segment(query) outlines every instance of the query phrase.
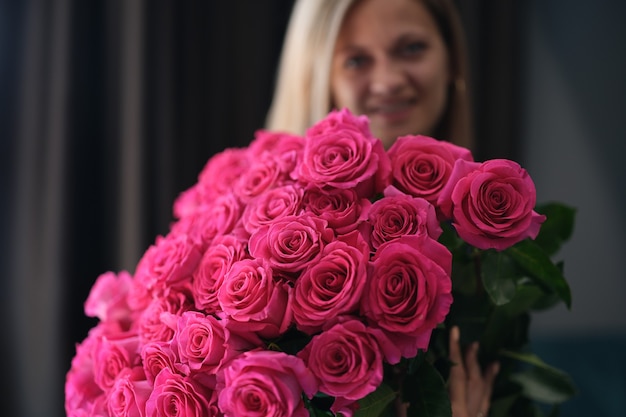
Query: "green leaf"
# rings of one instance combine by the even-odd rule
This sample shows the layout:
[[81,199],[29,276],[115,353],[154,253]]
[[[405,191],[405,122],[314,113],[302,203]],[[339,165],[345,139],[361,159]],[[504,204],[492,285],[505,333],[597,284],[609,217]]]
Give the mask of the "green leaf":
[[375,391],[358,401],[359,407],[353,414],[354,417],[379,417],[387,407],[396,397],[396,393],[389,385],[382,383]]
[[545,250],[548,255],[554,255],[561,248],[562,244],[570,239],[572,235],[574,226],[576,210],[573,208],[560,203],[548,203],[535,207],[538,213],[546,215],[546,220],[542,225],[539,234],[535,240],[536,243]]
[[511,301],[515,295],[516,291],[516,279],[518,275],[518,270],[515,264],[509,256],[502,252],[490,251],[485,251],[481,265],[481,275],[483,286],[496,306],[502,305]]
[[518,360],[533,367],[511,376],[511,379],[522,386],[523,394],[534,400],[550,404],[559,404],[569,399],[577,393],[577,390],[568,374],[543,362],[539,357],[531,353],[524,353],[502,350],[500,354],[507,357]]
[[428,362],[424,361],[415,374],[407,377],[404,382],[403,391],[403,400],[412,403],[407,411],[407,417],[451,417],[452,413],[449,396],[443,379],[434,366]]
[[540,358],[536,355],[532,353],[517,352],[504,349],[499,352],[502,356],[505,356],[533,366],[540,367],[547,369],[556,369],[546,363]]
[[458,234],[452,225],[448,222],[441,222],[442,233],[440,237],[439,237],[438,241],[447,247],[451,251],[459,247],[463,244],[463,240],[459,238]]
[[527,239],[505,250],[505,252],[536,282],[548,288],[558,295],[560,299],[564,301],[567,307],[571,309],[571,291],[567,282],[563,276],[560,268],[555,265],[547,254],[535,243]]
[[311,336],[305,334],[293,328],[287,331],[287,333],[276,339],[268,341],[267,347],[271,350],[281,351],[293,355],[297,354],[301,350],[310,342]]
[[513,317],[532,310],[541,310],[550,308],[560,301],[557,295],[551,292],[548,293],[539,286],[533,282],[531,281],[522,284],[518,284],[514,298],[507,304],[500,307],[508,316]]
[[329,411],[320,410],[314,407],[309,407],[308,409],[310,417],[333,417],[335,414]]
[[511,376],[511,379],[521,385],[525,395],[534,400],[549,404],[559,404],[567,400],[576,395],[577,391],[570,378],[566,373],[553,368],[534,367]]
[[[409,359],[405,359],[407,364],[406,368],[408,374],[414,374],[419,368],[424,361],[424,359],[425,355],[423,350],[419,350],[417,355],[414,357]],[[432,335],[431,338],[432,340]]]
[[[320,408],[317,404],[315,404],[316,397],[321,396],[325,396],[325,394],[317,393],[315,397],[311,400],[305,395],[302,396],[305,406],[309,412],[310,417],[333,417],[335,414],[328,410],[329,406]],[[330,401],[329,404],[332,403],[332,397],[327,397]]]

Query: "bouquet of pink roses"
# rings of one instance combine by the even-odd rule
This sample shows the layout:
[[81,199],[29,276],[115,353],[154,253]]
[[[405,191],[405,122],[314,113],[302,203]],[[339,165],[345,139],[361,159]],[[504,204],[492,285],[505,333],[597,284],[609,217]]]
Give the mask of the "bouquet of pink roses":
[[[424,136],[400,137],[387,152],[369,130],[368,120],[344,110],[333,112],[308,130],[304,137],[260,130],[248,148],[228,149],[210,158],[195,185],[180,195],[174,205],[175,220],[166,236],[159,236],[142,257],[133,274],[108,272],[98,277],[85,304],[85,313],[100,320],[78,347],[66,379],[66,411],[69,416],[153,417],[158,416],[392,416],[394,398],[399,395],[410,404],[409,415],[451,415],[446,388],[446,325],[458,323],[464,336],[482,340],[486,359],[510,360],[512,372],[502,372],[495,392],[494,413],[524,410],[536,399],[557,405],[569,396],[568,378],[525,351],[528,310],[552,305],[557,299],[570,303],[569,289],[559,267],[549,259],[571,232],[574,211],[556,203],[542,208],[549,216],[536,212],[534,184],[524,169],[510,159],[475,162],[469,150]],[[558,385],[533,396],[533,386],[557,379]]]

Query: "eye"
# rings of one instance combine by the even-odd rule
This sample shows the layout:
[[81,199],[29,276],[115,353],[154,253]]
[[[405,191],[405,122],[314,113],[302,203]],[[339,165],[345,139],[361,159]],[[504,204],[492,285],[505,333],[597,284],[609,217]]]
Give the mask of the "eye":
[[364,55],[355,55],[347,57],[344,63],[344,67],[350,69],[358,69],[363,67],[366,66],[369,61],[368,57]]
[[427,49],[427,44],[423,41],[415,41],[411,42],[408,42],[400,47],[400,54],[404,56],[413,56],[417,55],[421,53]]

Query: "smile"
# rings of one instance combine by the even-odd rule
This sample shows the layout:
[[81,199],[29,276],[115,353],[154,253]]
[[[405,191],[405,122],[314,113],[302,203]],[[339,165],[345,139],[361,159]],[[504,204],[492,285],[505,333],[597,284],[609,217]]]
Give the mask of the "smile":
[[409,99],[405,100],[400,100],[380,103],[370,106],[368,111],[371,115],[380,117],[390,122],[396,122],[401,121],[408,117],[410,112],[416,104],[416,99]]

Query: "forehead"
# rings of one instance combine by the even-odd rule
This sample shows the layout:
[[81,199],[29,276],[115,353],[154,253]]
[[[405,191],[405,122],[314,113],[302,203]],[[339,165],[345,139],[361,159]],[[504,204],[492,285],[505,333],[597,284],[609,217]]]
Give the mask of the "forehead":
[[404,35],[433,36],[438,36],[439,32],[436,22],[424,4],[418,0],[362,0],[357,2],[348,12],[342,25],[337,42],[337,48],[352,47],[366,47],[397,38]]

